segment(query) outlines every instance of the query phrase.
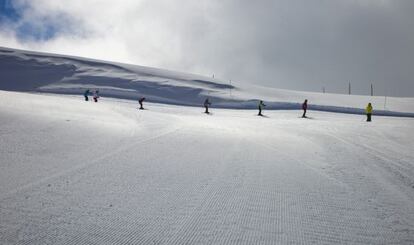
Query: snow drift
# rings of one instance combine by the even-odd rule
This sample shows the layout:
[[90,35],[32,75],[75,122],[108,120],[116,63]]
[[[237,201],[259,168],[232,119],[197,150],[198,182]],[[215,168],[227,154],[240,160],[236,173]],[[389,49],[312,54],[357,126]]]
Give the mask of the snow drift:
[[300,109],[300,104],[304,99],[308,99],[310,103],[309,109],[326,111],[361,114],[365,105],[369,102],[373,103],[376,115],[408,116],[414,117],[414,98],[392,98],[331,94],[292,91],[261,87],[235,81],[230,84],[225,81],[202,76],[140,66],[75,57],[18,50],[7,48],[0,48],[0,90],[17,91],[31,91],[70,94],[82,94],[86,88],[99,89],[101,96],[136,100],[139,96],[145,96],[149,101],[154,102],[181,105],[200,106],[205,97],[211,97],[214,107],[225,108],[256,109],[258,100],[265,100],[268,109]]

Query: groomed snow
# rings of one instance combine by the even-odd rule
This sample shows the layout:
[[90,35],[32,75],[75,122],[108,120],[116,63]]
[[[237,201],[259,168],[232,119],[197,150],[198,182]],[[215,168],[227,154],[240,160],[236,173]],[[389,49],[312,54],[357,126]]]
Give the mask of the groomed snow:
[[134,101],[103,98],[99,103],[85,102],[81,96],[21,93],[0,91],[0,244],[313,244],[414,244],[414,140],[414,119],[374,116],[371,123],[365,122],[362,115],[345,114],[309,111],[310,119],[302,119],[298,110],[264,111],[266,117],[257,117],[255,110],[212,109],[213,115],[205,115],[202,108],[145,103],[147,110],[139,111]]

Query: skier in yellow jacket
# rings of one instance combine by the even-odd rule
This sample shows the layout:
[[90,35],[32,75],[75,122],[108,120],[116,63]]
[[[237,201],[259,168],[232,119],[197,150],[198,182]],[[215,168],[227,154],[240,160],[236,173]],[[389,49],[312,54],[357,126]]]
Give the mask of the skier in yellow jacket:
[[368,103],[368,104],[365,111],[366,111],[367,118],[367,122],[371,122],[371,117],[373,108],[371,104],[372,103]]

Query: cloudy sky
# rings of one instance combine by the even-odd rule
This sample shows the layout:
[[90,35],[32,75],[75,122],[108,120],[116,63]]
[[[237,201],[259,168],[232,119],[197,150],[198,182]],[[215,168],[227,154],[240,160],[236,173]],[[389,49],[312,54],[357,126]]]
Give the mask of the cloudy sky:
[[414,96],[414,0],[263,0],[259,1],[243,0],[37,0],[0,0],[0,46],[74,55],[169,69],[217,77],[227,81],[233,80],[281,88],[312,91],[321,91],[324,86],[327,92],[346,93],[350,81],[355,94],[369,94],[370,83],[374,83],[375,94],[397,96]]

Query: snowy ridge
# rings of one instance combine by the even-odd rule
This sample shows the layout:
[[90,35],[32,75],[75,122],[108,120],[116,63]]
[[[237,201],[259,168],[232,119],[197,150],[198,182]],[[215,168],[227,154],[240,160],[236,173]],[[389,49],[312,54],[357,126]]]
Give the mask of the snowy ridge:
[[315,110],[359,114],[363,114],[363,109],[368,102],[373,103],[376,115],[380,115],[414,117],[414,98],[392,98],[361,96],[355,95],[325,94],[284,90],[254,86],[237,82],[228,83],[218,79],[154,68],[61,55],[41,53],[4,48],[0,48],[0,89],[11,91],[33,91],[66,94],[82,94],[86,88],[99,89],[101,96],[135,100],[141,96],[147,97],[148,101],[169,104],[195,106],[200,106],[206,96],[210,97],[213,103],[213,107],[222,108],[256,109],[258,100],[264,100],[267,105],[266,109],[300,109],[300,104],[305,99],[309,99],[309,110]]

